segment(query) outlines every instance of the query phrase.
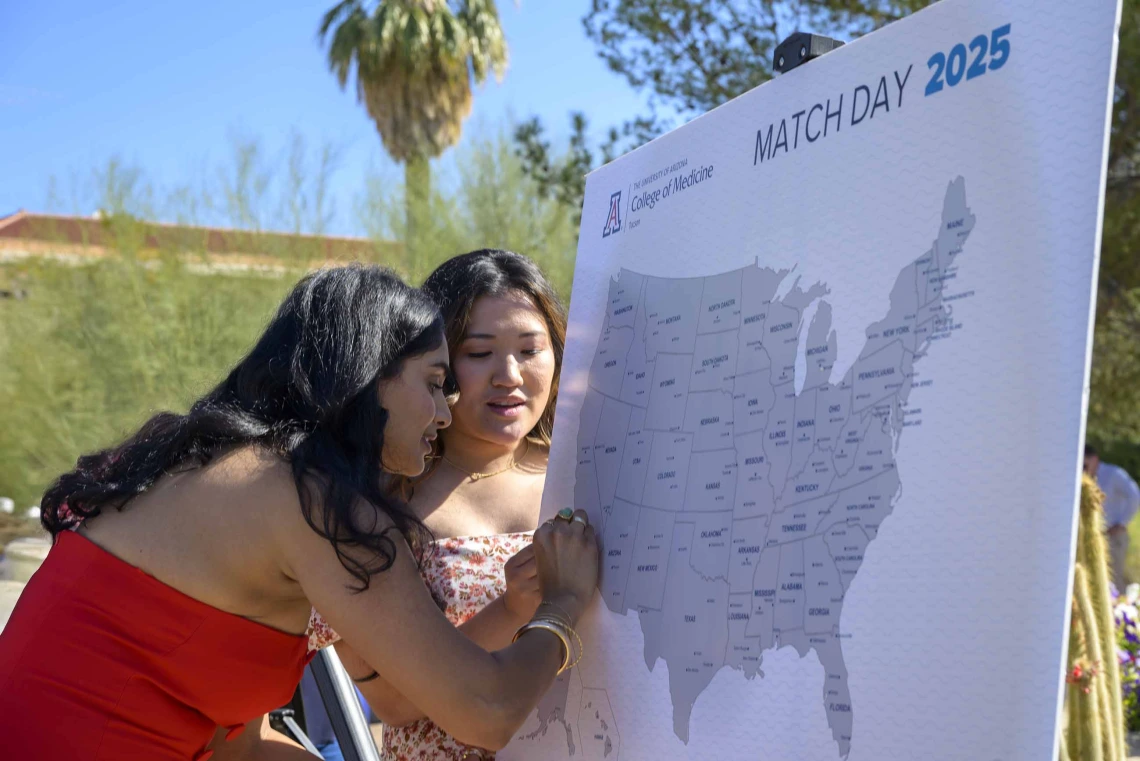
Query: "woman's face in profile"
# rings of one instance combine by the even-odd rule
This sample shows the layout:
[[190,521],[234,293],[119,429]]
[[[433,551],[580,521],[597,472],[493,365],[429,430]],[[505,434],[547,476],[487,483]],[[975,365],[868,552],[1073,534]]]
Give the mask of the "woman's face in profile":
[[382,465],[386,471],[410,477],[421,475],[425,467],[425,457],[431,453],[432,444],[439,430],[448,426],[452,418],[443,390],[448,372],[448,348],[445,341],[439,347],[422,355],[405,360],[398,376],[380,384],[380,404],[388,413],[388,419],[383,432]]
[[476,301],[471,311],[466,335],[453,353],[452,366],[459,389],[459,398],[452,408],[454,418],[453,431],[467,437],[503,446],[515,446],[534,428],[546,408],[554,380],[555,359],[547,324],[542,314],[524,294],[513,292],[499,296],[483,296]]

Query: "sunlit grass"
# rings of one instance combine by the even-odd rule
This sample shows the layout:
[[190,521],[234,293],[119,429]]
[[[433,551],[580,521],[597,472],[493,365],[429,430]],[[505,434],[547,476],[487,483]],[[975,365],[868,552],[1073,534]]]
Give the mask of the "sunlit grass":
[[72,466],[78,454],[115,443],[155,412],[164,409],[182,410],[219,380],[251,345],[296,277],[267,278],[193,274],[175,261],[151,268],[124,256],[80,266],[41,261],[4,265],[2,278],[18,279],[28,295],[22,300],[0,300],[0,492],[22,507],[39,503],[39,495],[55,476]]

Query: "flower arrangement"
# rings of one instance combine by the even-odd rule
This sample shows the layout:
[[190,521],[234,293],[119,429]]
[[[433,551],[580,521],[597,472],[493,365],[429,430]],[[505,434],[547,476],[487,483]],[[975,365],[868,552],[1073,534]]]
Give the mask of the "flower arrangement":
[[1114,586],[1111,590],[1114,601],[1113,610],[1116,634],[1117,658],[1120,669],[1123,706],[1125,725],[1129,732],[1140,731],[1140,611],[1137,606],[1140,601],[1140,584],[1130,584],[1123,595],[1118,594]]

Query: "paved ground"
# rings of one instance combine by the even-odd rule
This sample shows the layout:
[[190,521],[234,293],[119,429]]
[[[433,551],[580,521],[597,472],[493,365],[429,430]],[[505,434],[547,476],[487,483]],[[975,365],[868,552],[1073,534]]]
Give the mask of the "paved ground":
[[2,631],[6,623],[24,585],[22,583],[10,581],[0,581],[0,631]]

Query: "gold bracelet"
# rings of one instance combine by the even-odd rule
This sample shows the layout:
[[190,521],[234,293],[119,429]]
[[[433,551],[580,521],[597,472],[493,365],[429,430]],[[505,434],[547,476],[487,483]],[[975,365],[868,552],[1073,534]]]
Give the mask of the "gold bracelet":
[[534,629],[540,629],[548,631],[557,637],[563,646],[563,662],[555,676],[562,674],[569,666],[572,654],[570,642],[561,625],[547,620],[538,619],[530,621],[522,626],[515,634],[512,642],[517,641],[523,634]]
[[572,626],[572,622],[573,620],[564,608],[556,603],[544,600],[539,604],[539,608],[545,606],[553,608],[562,613],[565,617],[565,623],[568,627]]
[[531,622],[530,628],[539,629],[549,631],[559,638],[563,646],[563,661],[560,667],[556,673],[556,676],[561,674],[569,668],[573,655],[573,647],[563,627],[559,623],[552,621],[539,619]]
[[580,637],[576,631],[572,628],[569,630],[577,642],[578,646],[578,657],[572,662],[568,668],[573,668],[579,664],[584,655],[584,646]]
[[[577,656],[567,665],[565,665],[563,670],[569,670],[578,664],[581,660],[584,654],[584,646],[580,636],[573,627],[561,620],[556,616],[540,614],[536,614],[532,621],[543,621],[559,627],[561,631],[562,635],[566,636],[568,647],[570,636],[577,642],[578,648]],[[571,657],[574,649],[570,648]]]
[[[562,607],[555,603],[547,601],[542,601],[539,607],[546,606],[553,608],[562,613],[567,619],[561,622],[565,628],[578,644],[578,655],[567,668],[572,668],[580,662],[584,654],[584,646],[580,636],[570,623],[570,618],[568,613]],[[539,614],[538,618],[544,617]],[[553,617],[557,620],[557,617]]]

